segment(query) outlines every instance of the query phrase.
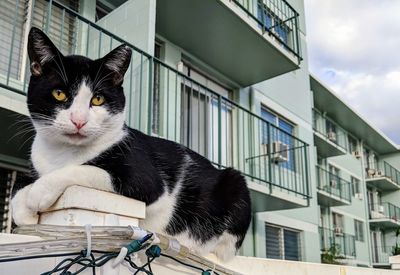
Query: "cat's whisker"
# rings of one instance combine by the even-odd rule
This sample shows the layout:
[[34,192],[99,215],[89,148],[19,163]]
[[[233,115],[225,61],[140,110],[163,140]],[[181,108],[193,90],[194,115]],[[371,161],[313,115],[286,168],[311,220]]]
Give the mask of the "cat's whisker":
[[[96,73],[95,77],[93,81],[93,83],[97,83],[95,82],[97,81],[103,66],[104,62],[104,60],[103,60],[98,69]],[[93,90],[95,90],[95,87],[93,87]]]
[[99,86],[105,81],[109,79],[108,77],[114,74],[115,74],[115,72],[111,72],[109,73],[104,76],[98,81],[96,82],[93,90],[96,90],[97,86]]
[[21,150],[27,142],[31,141],[34,137],[34,135],[33,135],[31,136],[30,136],[19,146],[18,150]]

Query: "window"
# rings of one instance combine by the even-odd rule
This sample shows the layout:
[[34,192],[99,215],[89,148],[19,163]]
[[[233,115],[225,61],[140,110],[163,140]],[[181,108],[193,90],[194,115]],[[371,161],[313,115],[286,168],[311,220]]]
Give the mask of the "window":
[[288,44],[288,35],[290,30],[288,26],[284,22],[265,5],[262,0],[259,0],[258,3],[257,15],[258,19],[262,24],[260,27],[270,30],[274,30],[275,35],[276,35],[280,38],[283,43]]
[[[277,128],[273,127],[270,128],[271,133],[267,132],[269,131],[266,123],[263,123],[262,128],[262,140],[263,144],[268,144],[268,138],[270,138],[271,142],[280,142],[284,144],[288,145],[289,149],[288,156],[288,161],[283,162],[279,164],[280,166],[291,170],[295,170],[295,155],[294,150],[290,149],[294,147],[294,141],[292,136],[294,133],[294,126],[290,123],[288,121],[263,107],[261,109],[261,117],[273,125],[277,126]],[[279,129],[283,131],[279,131]],[[267,136],[270,135],[270,137]]]
[[367,168],[370,169],[377,169],[377,167],[378,159],[374,152],[368,149],[364,149],[363,156],[364,154],[364,160]]
[[351,177],[352,191],[352,195],[355,196],[357,195],[355,194],[359,194],[358,196],[362,195],[361,194],[360,180],[354,177]]
[[300,249],[300,232],[292,229],[266,224],[265,228],[266,230],[266,254],[267,258],[288,260],[299,261],[301,260]]
[[[27,43],[25,32],[27,28],[28,17],[31,16],[31,25],[43,29],[48,22],[50,26],[48,34],[57,47],[64,53],[71,54],[75,48],[76,41],[75,37],[76,33],[76,26],[74,17],[68,14],[64,14],[60,8],[52,6],[51,16],[48,21],[48,9],[49,2],[45,0],[41,0],[31,1],[35,4],[32,10],[32,16],[29,12],[29,1],[22,1],[2,0],[0,3],[0,38],[0,74],[9,76],[14,79],[21,80],[24,78],[25,62],[23,58]],[[76,11],[79,10],[79,0],[61,0],[60,3]]]
[[340,170],[334,166],[333,165],[329,165],[329,177],[330,185],[332,188],[340,190],[341,186],[337,185],[340,183]]
[[358,151],[358,144],[357,139],[353,138],[352,136],[348,135],[348,151],[351,153]]
[[[230,91],[224,87],[185,64],[184,67],[184,73],[204,86],[201,86],[187,79],[183,79],[181,86],[182,93],[181,98],[181,117],[182,121],[181,126],[181,142],[193,150],[208,158],[213,162],[218,163],[219,159],[219,150],[221,153],[221,164],[224,166],[231,166],[232,164],[232,107],[228,101],[222,99],[220,107],[218,95],[212,93],[203,87],[212,87],[212,90],[217,92],[225,97],[229,97]],[[219,108],[221,108],[221,129],[218,128]],[[220,149],[219,144],[218,133],[220,133],[222,142]]]
[[[24,17],[27,4],[25,1],[19,1],[17,6],[15,1],[11,0],[0,1],[0,38],[1,36],[0,45],[0,74],[5,75],[9,72],[11,78],[20,79],[21,68],[22,64],[22,53],[24,50],[24,27],[26,18]],[[12,53],[10,56],[10,49]],[[11,43],[13,44],[11,49]],[[14,37],[13,34],[13,29],[14,31]]]
[[[54,5],[53,5],[49,22],[48,35],[54,43],[63,54],[72,54],[76,53],[77,41],[76,35],[77,35],[77,27],[75,16],[71,15],[67,13],[64,14],[62,9]],[[36,0],[34,10],[33,9],[32,25],[42,29],[44,29],[46,25],[49,16],[48,12],[48,8],[49,2],[45,0]],[[79,11],[79,0],[61,0],[60,3],[65,6],[70,8],[75,11]]]
[[343,229],[344,228],[344,224],[343,215],[336,213],[333,212],[332,215],[333,220],[333,224],[334,228],[339,228]]
[[329,120],[326,120],[326,132],[329,133],[327,134],[332,133],[336,134],[337,133],[336,124],[335,124]]
[[125,0],[114,1],[104,0],[96,0],[96,11],[95,20],[97,21],[101,19],[117,8],[121,5],[127,1]]
[[362,221],[354,220],[355,232],[355,240],[363,242],[364,240],[364,223]]

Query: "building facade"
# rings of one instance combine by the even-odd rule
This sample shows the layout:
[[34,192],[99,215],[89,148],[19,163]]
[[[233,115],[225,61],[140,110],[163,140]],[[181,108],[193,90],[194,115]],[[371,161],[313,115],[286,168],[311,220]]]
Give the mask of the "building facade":
[[400,227],[400,209],[396,204],[400,197],[400,159],[397,146],[345,104],[319,80],[309,74],[308,65],[304,4],[302,0],[99,0],[95,1],[71,0],[54,1],[42,0],[4,0],[0,4],[0,60],[0,124],[4,130],[0,135],[0,185],[3,229],[10,227],[8,204],[12,186],[22,180],[29,167],[29,149],[32,133],[29,128],[25,98],[30,73],[26,50],[27,34],[31,26],[39,27],[47,33],[63,54],[79,54],[94,58],[101,57],[123,42],[133,48],[131,65],[125,77],[124,88],[127,100],[126,121],[128,125],[149,134],[179,142],[208,158],[219,168],[234,166],[241,171],[247,178],[252,197],[253,221],[241,250],[242,255],[312,262],[320,262],[332,249],[342,264],[385,267],[395,241],[395,230]]

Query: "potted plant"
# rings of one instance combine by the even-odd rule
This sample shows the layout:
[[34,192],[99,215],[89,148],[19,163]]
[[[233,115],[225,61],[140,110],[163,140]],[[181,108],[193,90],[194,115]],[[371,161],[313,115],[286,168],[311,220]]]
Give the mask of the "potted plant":
[[330,249],[324,249],[321,254],[321,262],[327,264],[341,264],[338,260],[345,258],[343,257],[339,254],[340,252],[340,248],[338,244],[333,244],[328,248]]

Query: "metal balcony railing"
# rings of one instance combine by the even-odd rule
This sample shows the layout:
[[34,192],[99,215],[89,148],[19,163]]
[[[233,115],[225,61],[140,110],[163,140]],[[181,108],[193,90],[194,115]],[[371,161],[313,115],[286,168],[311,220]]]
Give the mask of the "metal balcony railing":
[[372,262],[375,264],[389,264],[389,257],[392,256],[393,246],[373,246],[372,253]]
[[348,146],[348,139],[346,134],[336,123],[329,119],[325,117],[318,111],[314,109],[313,110],[313,130],[325,137],[326,139],[340,147],[344,150],[347,150]]
[[[80,54],[93,58],[99,58],[121,43],[125,43],[133,49],[131,64],[125,76],[124,85],[127,108],[127,124],[148,134],[159,136],[185,145],[209,159],[218,167],[235,167],[254,181],[270,188],[276,188],[306,199],[309,198],[309,170],[307,144],[294,136],[275,126],[226,97],[219,94],[205,85],[194,80],[183,73],[139,49],[72,10],[55,1],[48,1],[45,8],[48,12],[40,13],[33,7],[33,25],[43,29],[65,54]],[[29,69],[13,77],[0,78],[0,87],[25,95],[29,76]],[[62,28],[57,32],[51,26],[55,24]],[[21,67],[28,67],[26,56]],[[12,63],[14,59],[9,58],[8,62]],[[68,40],[64,39],[68,33]],[[28,31],[30,26],[25,27]]]
[[352,195],[351,190],[351,183],[328,171],[316,165],[316,169],[318,185],[317,186],[318,190],[324,191],[338,198],[351,202]]
[[370,213],[370,218],[371,220],[382,219],[388,219],[392,220],[396,222],[400,222],[400,207],[399,207],[387,202],[383,202],[385,203],[377,204],[370,204],[369,207]]
[[297,57],[299,62],[302,60],[299,36],[299,14],[287,1],[283,0],[231,0],[235,3],[252,19],[257,22],[262,31],[273,37],[278,41],[279,41],[284,48],[292,53]]
[[373,178],[380,178],[384,177],[390,180],[396,184],[396,185],[400,186],[400,171],[385,161],[381,161],[381,162],[370,163],[369,167],[375,167],[373,168],[366,168],[366,172],[367,176],[368,179]]
[[337,256],[340,257],[356,257],[355,236],[344,233],[342,228],[337,228],[333,230],[327,228],[319,227],[320,245],[322,251],[327,251],[334,247],[336,248]]

